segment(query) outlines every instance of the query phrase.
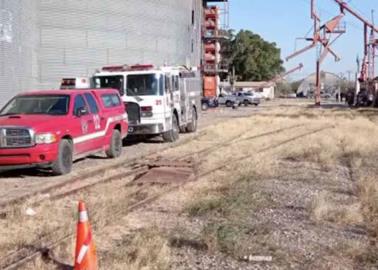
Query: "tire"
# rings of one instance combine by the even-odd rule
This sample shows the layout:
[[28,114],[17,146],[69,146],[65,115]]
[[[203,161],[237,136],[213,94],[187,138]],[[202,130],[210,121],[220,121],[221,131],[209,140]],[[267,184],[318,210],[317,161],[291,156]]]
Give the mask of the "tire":
[[51,168],[54,175],[64,175],[69,173],[72,171],[73,157],[73,148],[72,144],[69,140],[63,139],[60,143],[59,145],[58,156],[57,160],[54,161]]
[[249,101],[248,100],[244,100],[243,102],[244,106],[247,106],[245,107],[249,106]]
[[228,101],[227,100],[225,104],[226,106],[227,107],[232,107],[233,106],[233,102],[229,100]]
[[257,103],[252,104],[257,107],[259,104]]
[[203,111],[207,111],[209,107],[210,106],[206,103],[202,103],[201,107]]
[[170,131],[163,133],[163,140],[166,142],[174,142],[178,140],[179,138],[179,131],[180,131],[177,117],[175,116],[177,115],[173,115],[172,118],[172,128]]
[[106,151],[106,156],[109,158],[115,158],[119,157],[122,153],[122,139],[120,130],[114,129],[112,135],[109,149],[107,150]]
[[196,112],[195,108],[193,108],[192,111],[192,120],[187,126],[187,132],[192,133],[197,131],[198,121],[197,113]]

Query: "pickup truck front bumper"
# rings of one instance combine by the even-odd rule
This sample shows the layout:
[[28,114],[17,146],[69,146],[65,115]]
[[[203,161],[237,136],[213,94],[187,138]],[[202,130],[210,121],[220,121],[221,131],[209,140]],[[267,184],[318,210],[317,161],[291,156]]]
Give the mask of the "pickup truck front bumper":
[[43,165],[51,163],[57,159],[58,153],[58,142],[53,144],[43,145],[36,145],[32,147],[24,148],[4,148],[0,149],[0,168],[5,167],[23,165],[39,165],[39,164]]

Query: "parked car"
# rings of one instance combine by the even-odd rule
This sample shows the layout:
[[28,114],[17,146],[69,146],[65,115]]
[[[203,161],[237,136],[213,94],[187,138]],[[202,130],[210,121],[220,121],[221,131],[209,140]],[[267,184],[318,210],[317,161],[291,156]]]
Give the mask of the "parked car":
[[55,175],[63,175],[71,172],[73,160],[84,157],[99,151],[105,151],[108,158],[115,158],[121,156],[122,146],[122,139],[127,136],[128,126],[128,120],[124,105],[121,100],[118,91],[113,89],[89,90],[74,90],[34,91],[18,95],[11,99],[0,111],[0,168],[14,168],[26,166],[49,167]]
[[223,94],[225,93],[218,95],[218,102],[220,105],[224,105],[228,107],[232,107],[234,104],[239,105],[238,98],[233,94]]
[[209,109],[210,108],[215,108],[219,106],[218,100],[215,97],[211,98],[207,97],[203,97],[201,100],[201,107],[203,111],[205,111]]
[[253,92],[238,92],[234,94],[237,98],[237,100],[239,104],[244,104],[245,106],[252,105],[258,106],[261,102],[260,98],[256,96],[255,95]]

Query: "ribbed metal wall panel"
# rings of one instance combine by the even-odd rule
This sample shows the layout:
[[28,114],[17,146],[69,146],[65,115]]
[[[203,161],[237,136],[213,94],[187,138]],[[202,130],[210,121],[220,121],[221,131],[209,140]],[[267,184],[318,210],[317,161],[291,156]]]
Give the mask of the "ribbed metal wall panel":
[[0,0],[0,105],[3,105],[10,97],[24,89],[32,87],[38,81],[38,70],[36,50],[38,32],[36,27],[37,11],[37,1],[13,0]]
[[[1,100],[6,100],[16,92],[32,88],[57,88],[62,77],[81,76],[88,76],[103,65],[116,64],[151,63],[157,65],[165,64],[199,66],[201,54],[201,38],[202,0],[23,0],[0,0],[0,10],[5,9],[13,14],[13,42],[0,41],[0,88]],[[195,22],[192,26],[192,9],[195,9]],[[4,18],[0,14],[0,23]]]

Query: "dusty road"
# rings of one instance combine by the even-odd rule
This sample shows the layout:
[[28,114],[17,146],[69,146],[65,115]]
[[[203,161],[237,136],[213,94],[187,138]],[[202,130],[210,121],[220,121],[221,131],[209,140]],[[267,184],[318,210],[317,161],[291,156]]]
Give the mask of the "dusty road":
[[[197,162],[197,181],[187,183],[179,189],[171,191],[152,203],[131,212],[125,210],[136,198],[131,195],[136,193],[138,198],[160,189],[169,188],[169,185],[155,185],[138,193],[139,186],[129,187],[130,179],[123,179],[95,186],[86,192],[65,197],[55,201],[46,201],[34,209],[37,215],[27,217],[23,212],[28,204],[14,210],[12,214],[0,220],[0,257],[22,246],[29,246],[38,238],[63,227],[72,230],[75,226],[75,202],[83,197],[88,203],[92,222],[96,224],[94,233],[101,269],[378,269],[377,245],[378,225],[378,187],[377,180],[378,143],[370,138],[378,132],[378,112],[373,109],[351,110],[345,107],[328,105],[321,108],[312,108],[306,101],[278,100],[266,104],[260,108],[241,108],[237,111],[227,110],[206,113],[202,121],[200,135],[172,148],[159,148],[159,155],[171,160],[177,160],[188,157]],[[74,239],[53,251],[55,257],[65,264],[72,264],[72,252]],[[26,269],[60,269],[56,263],[41,261],[30,265]],[[75,166],[82,166],[93,160],[86,160]],[[145,143],[131,147],[144,147]],[[207,121],[218,124],[209,126]],[[153,147],[164,147],[160,143]]]

